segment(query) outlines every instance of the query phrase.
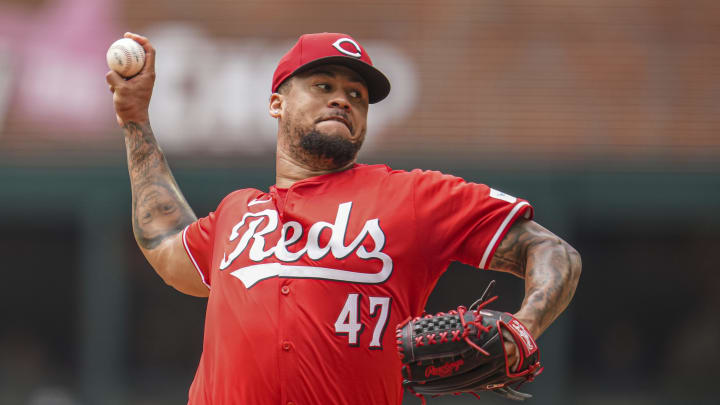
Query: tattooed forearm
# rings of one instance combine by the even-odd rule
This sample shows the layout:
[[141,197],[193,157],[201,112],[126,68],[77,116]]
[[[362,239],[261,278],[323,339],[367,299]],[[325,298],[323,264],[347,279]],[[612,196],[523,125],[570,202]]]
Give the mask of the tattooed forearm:
[[130,122],[124,125],[127,154],[128,168],[131,183],[132,197],[132,217],[133,229],[136,240],[143,249],[153,249],[169,236],[174,235],[196,219],[194,214],[182,195],[174,179],[163,154],[156,141],[149,124],[138,124],[134,122]]
[[565,242],[535,222],[520,219],[510,230],[498,248],[490,264],[491,268],[512,273],[525,279],[525,297],[521,309],[516,315],[538,336],[554,321],[567,306],[573,297],[581,271],[581,261],[579,253]]
[[523,318],[532,319],[538,334],[543,332],[560,314],[567,306],[572,298],[576,287],[581,269],[580,255],[574,249],[560,239],[556,238],[541,244],[530,250],[527,261],[526,283],[526,292],[521,311]]
[[165,163],[164,156],[158,146],[149,124],[141,125],[134,122],[129,122],[124,127],[126,134],[126,146],[128,154],[128,165],[131,175],[146,175],[151,170]]

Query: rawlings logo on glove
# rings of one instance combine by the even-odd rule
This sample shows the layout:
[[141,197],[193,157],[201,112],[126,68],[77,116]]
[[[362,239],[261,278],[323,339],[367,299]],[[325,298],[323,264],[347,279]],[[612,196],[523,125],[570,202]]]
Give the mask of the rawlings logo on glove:
[[520,323],[517,319],[512,319],[509,325],[511,328],[515,330],[522,340],[523,346],[524,344],[525,353],[529,353],[535,350],[535,344],[534,340],[530,335],[524,325]]
[[[522,383],[533,380],[542,370],[539,360],[539,351],[536,343],[524,325],[510,314],[486,309],[497,297],[482,301],[486,294],[487,289],[479,305],[474,304],[468,309],[462,306],[448,312],[409,319],[398,325],[396,333],[399,354],[402,361],[403,385],[425,402],[424,396],[467,393],[477,396],[480,391],[490,391],[514,400],[524,400],[532,396],[514,390]],[[510,336],[518,349],[519,361],[516,369],[511,371],[504,348],[505,338],[503,332]]]
[[446,377],[451,374],[456,373],[465,362],[461,359],[454,362],[449,362],[441,366],[437,367],[431,365],[425,369],[425,378],[435,375],[441,377]]

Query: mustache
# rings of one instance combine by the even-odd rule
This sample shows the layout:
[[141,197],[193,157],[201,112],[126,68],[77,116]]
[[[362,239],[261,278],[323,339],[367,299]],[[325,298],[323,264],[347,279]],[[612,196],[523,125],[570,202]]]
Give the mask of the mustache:
[[323,121],[334,120],[341,122],[347,126],[351,133],[354,133],[354,127],[350,117],[345,111],[339,110],[337,111],[323,116],[315,121],[316,124]]

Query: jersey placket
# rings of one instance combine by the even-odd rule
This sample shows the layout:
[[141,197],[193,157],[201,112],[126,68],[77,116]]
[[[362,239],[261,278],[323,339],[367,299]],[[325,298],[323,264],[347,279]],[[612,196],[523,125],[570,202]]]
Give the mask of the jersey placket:
[[[297,348],[291,331],[295,330],[295,317],[293,316],[296,305],[295,293],[292,287],[292,279],[279,277],[277,285],[278,291],[278,300],[279,338],[280,336],[279,348],[279,368],[281,400],[281,405],[298,405],[296,398],[292,398],[292,386],[299,383],[299,379],[297,378],[298,368]],[[284,210],[293,206],[292,199],[292,189],[289,189],[282,200],[279,208],[280,212],[280,222],[279,227],[282,227]]]

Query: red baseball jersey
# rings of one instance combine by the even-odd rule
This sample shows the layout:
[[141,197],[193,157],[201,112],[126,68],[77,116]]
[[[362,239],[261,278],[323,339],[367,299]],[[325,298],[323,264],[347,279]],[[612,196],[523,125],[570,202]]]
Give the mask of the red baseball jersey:
[[400,364],[395,341],[395,326],[409,316],[420,315],[436,282],[452,260],[485,268],[505,233],[517,217],[532,218],[532,209],[528,202],[462,179],[432,171],[397,171],[383,165],[357,165],[349,170],[301,180],[287,189],[272,187],[268,193],[254,189],[243,189],[229,194],[214,212],[185,228],[182,239],[188,254],[209,289],[203,351],[189,394],[189,404],[278,404],[293,405],[340,404],[400,404],[402,400]]

